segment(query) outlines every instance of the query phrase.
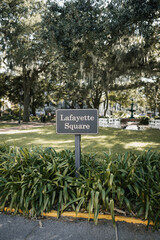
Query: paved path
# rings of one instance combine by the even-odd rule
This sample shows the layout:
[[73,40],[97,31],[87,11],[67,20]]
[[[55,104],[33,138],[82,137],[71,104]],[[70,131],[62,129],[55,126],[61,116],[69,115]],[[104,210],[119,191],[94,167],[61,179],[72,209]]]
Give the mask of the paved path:
[[115,230],[113,226],[111,221],[103,220],[99,221],[98,225],[95,225],[93,221],[89,222],[86,220],[81,219],[66,218],[62,218],[58,219],[50,218],[39,220],[31,220],[18,215],[15,216],[2,213],[0,213],[0,240],[160,240],[160,231],[152,232],[152,229],[146,230],[146,227],[138,225],[129,224],[121,222],[117,223],[117,229]]
[[[24,132],[26,132],[33,128],[37,128],[47,126],[52,126],[56,124],[53,122],[49,122],[45,123],[37,122],[21,123],[20,125],[16,125],[18,124],[14,122],[15,123],[7,122],[8,123],[4,122],[4,123],[13,125],[12,126],[7,128],[1,128],[1,124],[0,127],[0,134],[4,134],[12,132],[12,133],[16,133],[19,132],[20,129],[21,133]],[[35,131],[37,130],[33,130],[31,131]]]

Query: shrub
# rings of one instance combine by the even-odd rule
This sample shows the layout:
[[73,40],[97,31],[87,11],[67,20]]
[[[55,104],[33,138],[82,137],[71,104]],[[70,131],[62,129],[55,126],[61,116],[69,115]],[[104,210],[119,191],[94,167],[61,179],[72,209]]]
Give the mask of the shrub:
[[82,155],[80,174],[79,178],[75,178],[75,169],[74,165],[75,159],[74,152],[66,150],[58,153],[52,148],[34,148],[30,149],[24,148],[10,148],[5,146],[0,148],[0,205],[3,209],[6,206],[15,208],[16,213],[20,208],[24,214],[30,213],[33,217],[56,208],[58,215],[66,209],[72,209],[78,213],[83,207],[89,214],[94,213],[94,219],[97,224],[99,211],[108,211],[112,214],[113,224],[114,222],[114,207],[121,209],[131,216],[133,212],[136,216],[147,219],[154,222],[157,228],[160,224],[160,155],[155,152],[149,151],[139,155],[128,153],[121,155],[110,155],[105,154],[105,158],[96,160],[96,156],[86,155]]
[[[18,118],[19,116],[19,108],[17,108],[13,110],[12,113],[12,114],[14,118]],[[21,115],[23,115],[23,109],[21,109]]]
[[128,117],[128,113],[127,113],[123,111],[119,111],[114,113],[113,113],[112,117],[115,118],[127,118]]
[[4,115],[0,117],[0,120],[3,121],[9,121],[13,119],[13,116],[9,115]]
[[154,120],[155,119],[156,120],[160,120],[160,116],[155,116]]
[[140,124],[143,125],[148,125],[149,123],[150,118],[148,117],[142,117],[140,120]]
[[30,116],[30,121],[39,121],[40,119],[40,117],[36,116]]

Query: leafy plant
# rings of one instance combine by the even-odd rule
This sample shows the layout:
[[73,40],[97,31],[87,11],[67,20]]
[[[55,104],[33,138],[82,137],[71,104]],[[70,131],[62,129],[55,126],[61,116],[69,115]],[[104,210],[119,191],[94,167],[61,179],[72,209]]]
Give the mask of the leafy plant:
[[148,125],[149,123],[150,118],[148,117],[142,117],[140,120],[140,124],[143,125]]
[[30,116],[30,121],[39,121],[40,119],[40,117],[36,116]]
[[149,151],[139,155],[127,152],[123,155],[111,155],[105,154],[104,159],[96,159],[96,156],[90,155],[81,155],[81,165],[79,178],[75,178],[75,168],[74,164],[75,160],[74,152],[68,150],[57,152],[52,148],[10,148],[6,146],[0,146],[0,205],[2,209],[6,206],[11,208],[15,208],[15,214],[20,208],[24,214],[29,214],[33,216],[38,216],[53,209],[57,209],[57,217],[65,210],[73,210],[77,213],[83,209],[87,210],[90,220],[90,214],[94,212],[94,222],[98,223],[98,215],[100,211],[110,212],[115,223],[115,208],[125,211],[127,215],[134,215],[154,222],[157,228],[160,224],[160,156],[158,152]]

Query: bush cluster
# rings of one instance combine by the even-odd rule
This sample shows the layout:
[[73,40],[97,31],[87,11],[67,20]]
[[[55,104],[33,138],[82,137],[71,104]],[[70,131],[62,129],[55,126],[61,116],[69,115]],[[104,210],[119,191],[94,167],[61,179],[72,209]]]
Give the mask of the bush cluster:
[[40,121],[40,117],[38,116],[30,116],[30,121]]
[[157,228],[160,224],[160,155],[156,152],[149,151],[139,155],[132,153],[126,153],[123,155],[110,155],[105,154],[103,159],[96,159],[96,156],[86,155],[82,155],[79,179],[75,177],[75,169],[74,165],[75,159],[74,152],[68,150],[57,152],[52,148],[12,148],[1,146],[0,149],[0,205],[2,209],[5,207],[15,208],[16,213],[20,208],[24,214],[30,214],[33,216],[38,216],[53,209],[57,210],[58,217],[64,210],[73,210],[77,212],[84,210],[90,214],[94,212],[94,219],[97,224],[97,221],[99,212],[110,212],[114,223],[115,208],[125,211],[129,215],[134,215],[143,219],[154,222]]
[[142,117],[140,120],[140,124],[143,125],[148,125],[150,120],[150,118],[148,117]]

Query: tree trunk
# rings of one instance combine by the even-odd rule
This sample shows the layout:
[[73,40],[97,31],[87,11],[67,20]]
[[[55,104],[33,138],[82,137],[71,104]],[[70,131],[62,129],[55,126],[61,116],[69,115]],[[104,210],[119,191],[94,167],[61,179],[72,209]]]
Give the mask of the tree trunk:
[[30,99],[30,103],[31,113],[34,115],[32,116],[36,116],[36,107],[35,102],[34,95],[32,92],[32,99]]
[[106,98],[106,99],[105,103],[106,101],[105,105],[104,116],[105,118],[108,108],[109,104],[108,91],[105,92]]
[[24,80],[23,84],[24,90],[24,107],[23,118],[23,122],[29,122],[29,118],[30,114],[29,115],[30,100],[30,83],[29,79],[25,77]]
[[96,89],[96,95],[95,95],[93,99],[92,97],[92,102],[95,109],[99,109],[100,102],[102,94],[102,91],[98,89]]
[[33,116],[36,116],[36,109],[33,103],[31,107],[31,108]]

